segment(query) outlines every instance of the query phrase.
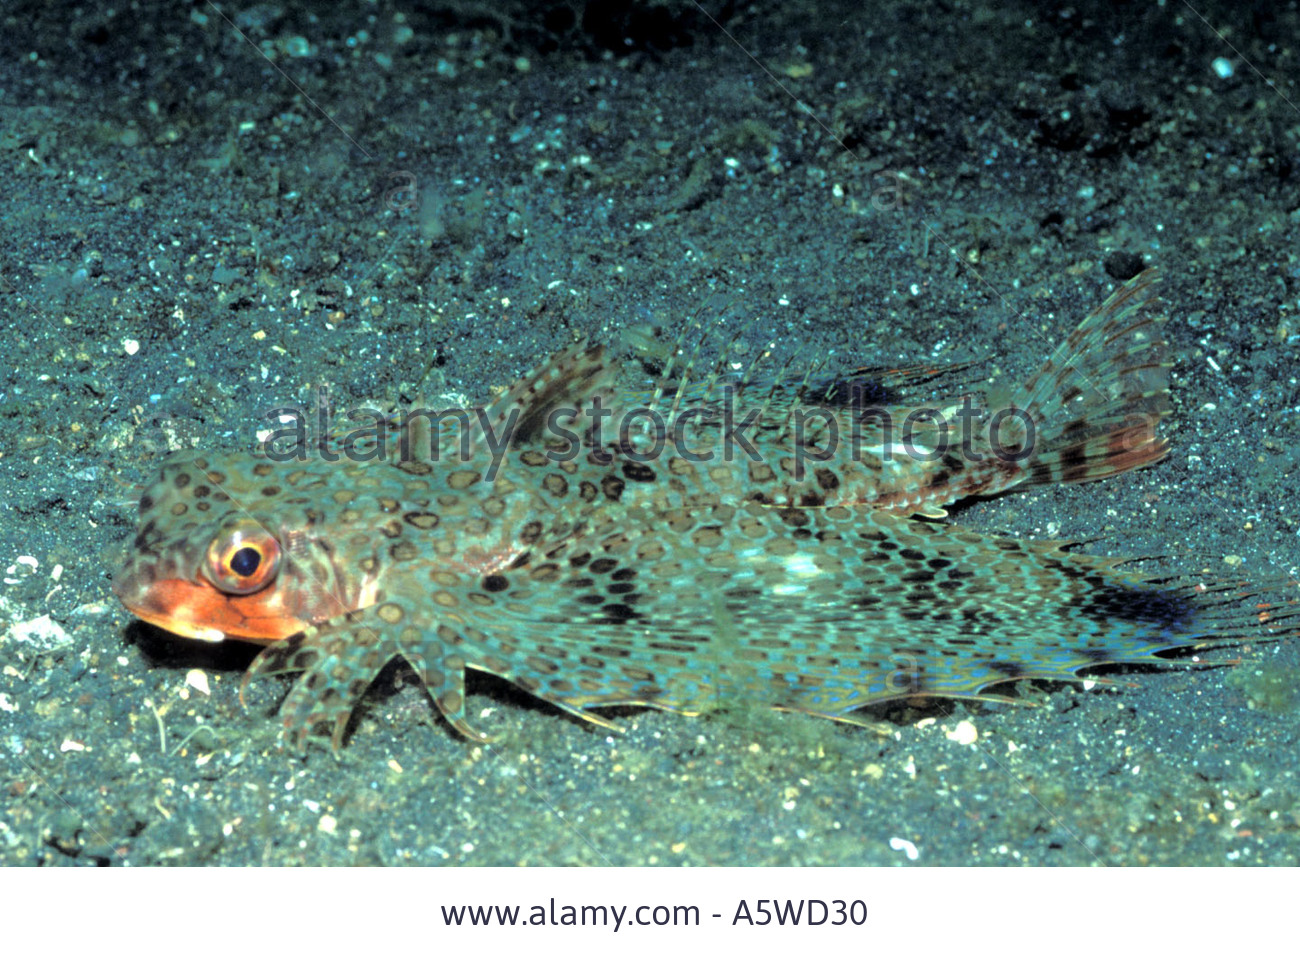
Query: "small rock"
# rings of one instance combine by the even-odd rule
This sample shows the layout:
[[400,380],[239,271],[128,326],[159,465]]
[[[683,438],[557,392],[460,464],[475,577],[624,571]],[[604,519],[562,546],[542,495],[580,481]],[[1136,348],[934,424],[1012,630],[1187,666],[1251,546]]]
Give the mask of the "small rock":
[[51,649],[72,643],[67,631],[47,614],[27,621],[17,622],[11,625],[7,636],[9,640],[32,644],[41,649]]
[[1134,277],[1143,271],[1145,265],[1141,256],[1135,253],[1119,250],[1111,251],[1105,258],[1103,265],[1107,274],[1118,281],[1126,281]]

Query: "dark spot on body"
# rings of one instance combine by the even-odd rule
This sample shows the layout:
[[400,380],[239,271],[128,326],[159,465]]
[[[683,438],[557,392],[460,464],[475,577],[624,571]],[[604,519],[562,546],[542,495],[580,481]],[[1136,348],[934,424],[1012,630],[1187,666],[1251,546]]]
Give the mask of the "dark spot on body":
[[540,564],[531,571],[529,576],[535,581],[553,581],[560,576],[560,565],[548,563],[546,564]]
[[601,488],[607,499],[616,502],[620,500],[625,487],[625,482],[616,476],[612,475],[606,475],[601,482]]
[[643,462],[625,461],[622,467],[623,474],[628,480],[645,483],[656,481],[656,471]]
[[605,615],[604,622],[611,623],[624,623],[640,615],[633,607],[623,603],[612,603],[604,606],[603,610]]
[[418,556],[418,550],[412,542],[408,541],[398,541],[391,546],[389,552],[394,561],[401,561],[412,560]]
[[810,523],[811,519],[807,513],[797,508],[783,508],[778,513],[780,518],[788,525],[795,527],[802,527]]

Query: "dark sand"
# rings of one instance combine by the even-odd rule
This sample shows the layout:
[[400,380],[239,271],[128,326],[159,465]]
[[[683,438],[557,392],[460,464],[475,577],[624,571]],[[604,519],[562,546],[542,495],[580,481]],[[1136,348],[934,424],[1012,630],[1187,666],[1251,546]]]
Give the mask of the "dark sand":
[[[1074,3],[1068,16],[1030,3],[746,4],[719,28],[689,3],[665,3],[653,14],[565,20],[566,5],[432,3],[419,13],[383,0],[358,12],[284,2],[252,6],[235,28],[202,4],[138,3],[71,14],[39,1],[5,4],[0,92],[4,330],[0,343],[0,616],[0,700],[0,861],[10,864],[908,864],[891,839],[911,841],[922,864],[1284,864],[1300,859],[1298,640],[1246,647],[1236,668],[1124,669],[1114,688],[1022,687],[1036,707],[950,703],[894,717],[891,737],[796,716],[739,713],[702,719],[630,711],[620,737],[580,724],[488,677],[476,682],[468,713],[504,742],[487,750],[457,739],[408,672],[390,670],[370,694],[340,760],[314,745],[305,759],[276,750],[274,709],[288,682],[261,681],[242,709],[237,685],[255,647],[197,647],[133,622],[108,592],[113,548],[131,540],[136,492],[169,447],[247,448],[270,407],[307,402],[322,385],[343,405],[455,396],[481,402],[544,355],[584,335],[611,342],[628,326],[677,332],[698,310],[743,334],[741,360],[765,347],[851,366],[994,357],[989,367],[1022,376],[1138,263],[1159,265],[1177,366],[1168,460],[1105,484],[1028,492],[963,508],[958,520],[980,529],[1037,537],[1096,538],[1089,551],[1154,556],[1141,570],[1278,580],[1297,575],[1300,322],[1298,15],[1293,4],[1269,18],[1218,1],[1198,7],[1275,89],[1183,5]],[[948,738],[964,720],[979,732],[975,747]],[[191,669],[205,673],[210,694],[186,684]]]

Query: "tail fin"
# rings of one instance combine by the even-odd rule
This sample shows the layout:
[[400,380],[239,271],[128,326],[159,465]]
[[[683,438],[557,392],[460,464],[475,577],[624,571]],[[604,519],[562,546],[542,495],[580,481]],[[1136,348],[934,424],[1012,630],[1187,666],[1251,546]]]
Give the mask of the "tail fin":
[[1058,346],[1044,366],[1013,394],[1012,405],[1028,412],[1037,430],[1032,454],[1025,463],[1030,472],[1026,482],[1033,484],[1085,482],[1105,478],[1158,461],[1167,453],[1168,443],[1154,434],[1159,421],[1169,410],[1169,367],[1159,317],[1135,314],[1151,300],[1159,276],[1150,268],[1120,287]]

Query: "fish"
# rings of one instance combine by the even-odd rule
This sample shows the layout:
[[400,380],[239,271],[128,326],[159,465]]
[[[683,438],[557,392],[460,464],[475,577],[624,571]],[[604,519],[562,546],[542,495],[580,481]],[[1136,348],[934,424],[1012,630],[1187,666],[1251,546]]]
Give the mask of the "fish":
[[491,742],[466,715],[466,672],[496,674],[561,711],[603,728],[620,726],[601,710],[636,705],[694,716],[733,702],[870,725],[862,709],[885,702],[926,698],[1008,700],[1002,689],[1019,680],[1080,681],[1100,665],[1159,663],[1169,651],[1276,637],[1291,626],[1295,608],[1246,609],[1250,587],[1186,575],[1152,578],[1127,570],[1128,559],[1082,554],[1073,542],[1006,537],[965,528],[947,517],[955,502],[1039,486],[1097,481],[1161,462],[1170,447],[1157,431],[1170,409],[1168,348],[1153,303],[1158,273],[1149,269],[1115,290],[1018,386],[947,381],[944,371],[922,366],[791,383],[779,375],[699,374],[681,346],[649,385],[606,347],[583,342],[558,352],[485,406],[376,417],[368,428],[334,429],[317,443],[302,440],[302,426],[243,453],[179,452],[168,458],[140,498],[138,530],[111,588],[133,616],[187,639],[263,643],[243,681],[296,674],[279,708],[281,741],[300,750],[323,729],[337,751],[370,683],[389,662],[400,658],[418,676],[445,722],[470,741]]

